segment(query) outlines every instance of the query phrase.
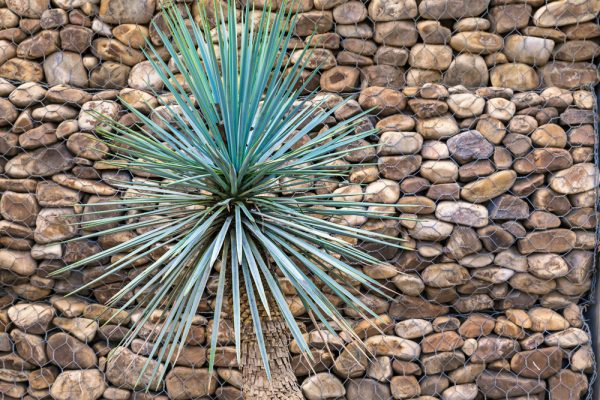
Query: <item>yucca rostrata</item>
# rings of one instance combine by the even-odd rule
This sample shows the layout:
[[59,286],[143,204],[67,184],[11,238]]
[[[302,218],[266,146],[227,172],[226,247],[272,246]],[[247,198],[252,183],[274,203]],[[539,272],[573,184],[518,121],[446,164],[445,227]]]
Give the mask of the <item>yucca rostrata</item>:
[[[302,399],[289,359],[290,337],[296,340],[300,349],[310,358],[310,350],[280,284],[285,280],[292,285],[311,319],[306,322],[336,334],[341,331],[357,337],[341,312],[340,303],[369,319],[375,315],[359,298],[357,288],[381,293],[384,288],[355,266],[380,262],[356,244],[367,243],[401,247],[400,239],[348,222],[366,218],[398,219],[392,205],[360,201],[327,191],[327,181],[347,182],[350,167],[343,159],[349,152],[357,150],[355,142],[376,132],[356,129],[366,115],[360,114],[331,127],[332,116],[345,102],[325,106],[326,98],[313,93],[302,96],[315,71],[308,75],[303,62],[291,63],[285,49],[291,48],[295,11],[254,10],[247,5],[237,17],[234,2],[222,8],[216,5],[209,15],[201,5],[199,18],[193,19],[179,8],[166,6],[163,12],[167,29],[158,31],[172,61],[169,65],[149,43],[146,54],[170,95],[161,97],[164,111],[151,118],[128,106],[140,123],[131,127],[97,115],[103,122],[97,133],[111,146],[110,162],[133,173],[133,179],[114,182],[123,195],[104,204],[109,210],[99,211],[81,227],[87,238],[129,232],[130,238],[59,271],[73,270],[113,255],[113,262],[88,287],[134,266],[139,269],[109,302],[138,316],[123,344],[128,346],[143,326],[160,314],[161,323],[151,342],[150,359],[173,360],[181,348],[202,300],[210,297],[215,325],[210,336],[209,370],[213,368],[220,321],[226,318],[233,322],[238,361],[242,372],[244,397],[248,399]],[[165,372],[157,367],[151,372],[158,377]],[[303,60],[311,53],[305,47]]]

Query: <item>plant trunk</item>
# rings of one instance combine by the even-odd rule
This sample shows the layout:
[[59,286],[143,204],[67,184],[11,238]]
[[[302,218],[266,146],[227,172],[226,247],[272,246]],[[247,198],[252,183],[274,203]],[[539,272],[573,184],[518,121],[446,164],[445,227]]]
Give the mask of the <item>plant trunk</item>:
[[274,301],[270,301],[271,317],[270,320],[259,301],[259,308],[263,333],[271,372],[271,380],[267,377],[260,351],[256,339],[249,308],[246,302],[246,296],[242,296],[241,306],[242,310],[241,355],[242,389],[244,400],[304,400],[291,365],[289,348],[290,340],[287,327],[282,317],[277,311]]

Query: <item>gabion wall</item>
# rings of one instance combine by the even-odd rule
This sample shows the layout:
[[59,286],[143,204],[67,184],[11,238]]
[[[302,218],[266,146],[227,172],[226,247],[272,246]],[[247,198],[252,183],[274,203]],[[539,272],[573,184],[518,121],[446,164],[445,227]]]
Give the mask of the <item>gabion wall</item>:
[[[364,271],[400,293],[393,303],[363,291],[363,298],[382,317],[375,322],[385,334],[358,320],[355,327],[375,359],[367,359],[355,344],[335,338],[311,324],[290,285],[283,285],[295,314],[303,321],[318,362],[311,365],[292,343],[293,364],[306,399],[574,400],[593,397],[588,387],[596,375],[590,333],[583,317],[593,280],[597,243],[597,109],[592,87],[599,80],[594,60],[600,53],[599,0],[419,0],[304,0],[296,32],[300,44],[315,30],[312,66],[323,65],[319,80],[329,107],[351,94],[356,97],[334,115],[336,120],[347,119],[363,109],[376,108],[361,128],[379,127],[381,133],[357,144],[347,161],[353,163],[368,161],[372,165],[353,168],[349,182],[329,182],[318,191],[333,191],[380,203],[405,204],[400,224],[349,217],[346,223],[405,237],[415,251],[397,252],[388,248],[367,248],[381,259],[381,265]],[[146,114],[160,113],[161,83],[140,51],[146,38],[161,46],[153,21],[160,27],[162,20],[155,0],[0,0],[0,217],[0,395],[4,398],[75,400],[177,399],[242,399],[230,326],[224,321],[215,377],[209,382],[206,358],[206,338],[212,328],[210,299],[202,305],[183,353],[164,381],[137,380],[154,326],[145,327],[130,348],[117,348],[118,357],[106,358],[138,316],[124,313],[107,326],[104,304],[143,264],[72,298],[64,295],[102,274],[110,260],[58,277],[48,277],[53,270],[131,238],[136,232],[65,244],[60,242],[81,234],[72,223],[79,213],[97,211],[95,204],[122,195],[110,184],[116,179],[147,179],[114,169],[105,163],[107,147],[94,139],[95,122],[86,111],[97,110],[135,126],[135,118],[123,111],[119,96]],[[361,149],[366,143],[380,143],[378,148]]]

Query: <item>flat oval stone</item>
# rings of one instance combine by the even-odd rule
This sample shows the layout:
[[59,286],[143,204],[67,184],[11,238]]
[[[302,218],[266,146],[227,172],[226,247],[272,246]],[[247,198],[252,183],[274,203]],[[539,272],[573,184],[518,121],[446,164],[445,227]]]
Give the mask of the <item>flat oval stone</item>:
[[420,171],[421,176],[427,179],[432,183],[436,184],[451,183],[456,182],[458,175],[458,166],[453,161],[441,160],[439,161],[427,161],[422,164]]
[[70,169],[74,164],[73,156],[69,151],[64,144],[57,144],[49,147],[35,150],[31,152],[23,153],[9,160],[5,167],[6,174],[13,178],[25,178],[38,176],[41,177],[47,177]]
[[444,288],[460,285],[467,282],[470,278],[468,270],[458,264],[452,263],[442,263],[438,264],[434,264],[427,267],[421,274],[424,283],[431,287]]
[[594,64],[585,62],[573,62],[555,61],[547,64],[539,69],[544,86],[555,86],[566,89],[584,88],[594,85],[600,81],[600,74]]
[[430,218],[418,218],[415,222],[415,227],[409,230],[409,235],[414,238],[419,240],[436,241],[442,240],[450,236],[454,227],[452,224],[434,219]]
[[544,173],[561,170],[571,167],[573,164],[573,160],[571,155],[567,150],[558,148],[544,148],[540,149],[536,149],[529,153],[524,157],[518,159],[514,162],[513,167],[515,171],[520,174],[540,173]]
[[372,352],[374,356],[391,356],[404,361],[410,361],[418,359],[421,351],[420,347],[416,342],[389,335],[377,335],[368,338],[364,343],[367,349]]
[[415,132],[399,132],[389,131],[381,134],[379,142],[380,147],[378,151],[380,155],[414,154],[419,152],[423,144],[423,139],[421,135]]
[[487,177],[465,185],[461,191],[461,197],[468,201],[479,203],[487,201],[504,193],[510,189],[515,182],[517,176],[515,172],[510,170],[498,172]]
[[498,35],[491,33],[479,31],[473,31],[469,32],[459,32],[451,37],[450,44],[455,51],[460,52],[464,52],[478,54],[490,54],[499,51],[503,48],[504,44],[502,37]]
[[475,227],[482,227],[488,224],[488,211],[484,206],[460,201],[453,202],[449,201],[443,201],[438,204],[435,215],[440,220],[457,224]]
[[466,17],[477,16],[485,11],[489,4],[489,0],[425,0],[419,3],[419,13],[422,18],[435,20],[446,19],[454,19],[454,20]]
[[368,11],[369,15],[373,21],[390,21],[407,19],[412,20],[417,16],[417,5],[415,0],[395,0],[391,1],[387,0],[374,0],[369,3]]
[[558,27],[566,25],[577,24],[592,20],[596,17],[600,7],[596,1],[566,0],[562,0],[547,4],[539,8],[532,17],[534,25],[541,27]]
[[528,254],[536,252],[545,253],[561,253],[569,251],[575,246],[576,238],[575,232],[567,229],[552,229],[541,231],[528,233],[523,239],[518,240],[518,249],[523,254]]

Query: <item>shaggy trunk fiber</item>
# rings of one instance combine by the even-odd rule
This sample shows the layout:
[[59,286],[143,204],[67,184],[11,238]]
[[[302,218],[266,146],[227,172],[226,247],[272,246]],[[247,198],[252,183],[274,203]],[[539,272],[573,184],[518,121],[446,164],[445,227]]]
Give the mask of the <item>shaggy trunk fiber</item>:
[[[249,309],[246,301],[246,296],[242,296],[242,313],[241,356],[242,388],[244,399],[249,400],[304,400],[291,365],[289,347],[290,339],[287,328],[280,314],[275,312],[276,306],[271,306],[271,320],[259,304],[262,320],[262,328],[271,371],[271,381],[267,377],[256,338]],[[275,303],[270,300],[270,305]]]

